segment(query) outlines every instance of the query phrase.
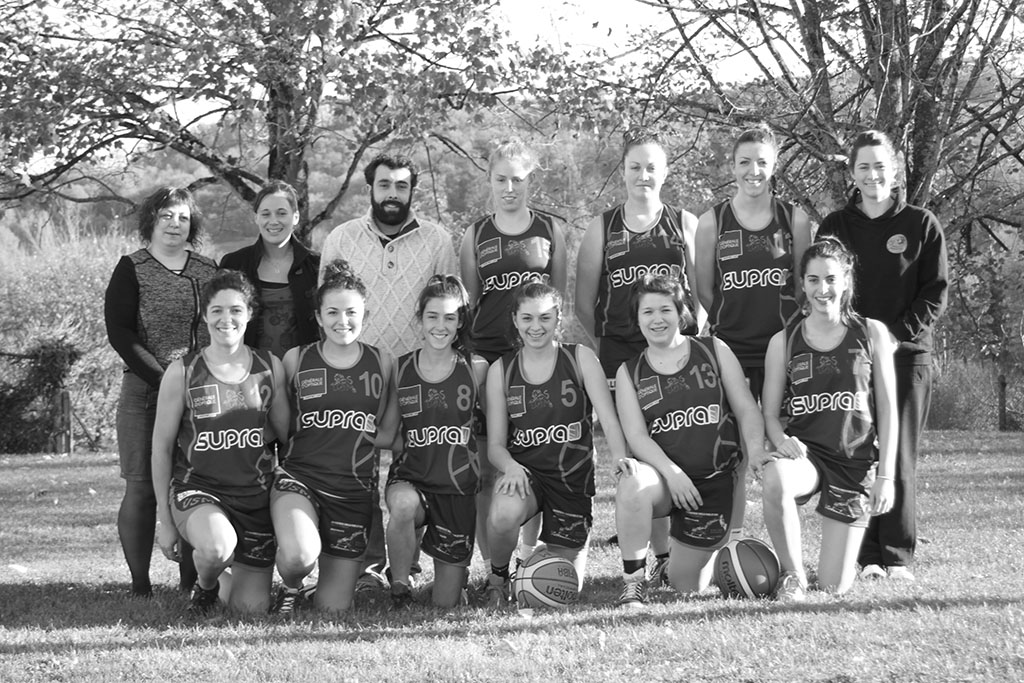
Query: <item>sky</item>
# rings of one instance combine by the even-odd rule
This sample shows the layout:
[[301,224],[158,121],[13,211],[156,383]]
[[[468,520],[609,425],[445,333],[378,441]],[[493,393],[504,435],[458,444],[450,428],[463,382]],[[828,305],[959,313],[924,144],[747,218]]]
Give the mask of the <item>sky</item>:
[[524,42],[538,40],[547,41],[558,47],[583,48],[599,45],[608,48],[611,53],[617,52],[614,48],[623,46],[630,31],[642,26],[663,23],[665,19],[659,10],[636,0],[500,0],[501,8],[508,21],[509,29],[513,36]]

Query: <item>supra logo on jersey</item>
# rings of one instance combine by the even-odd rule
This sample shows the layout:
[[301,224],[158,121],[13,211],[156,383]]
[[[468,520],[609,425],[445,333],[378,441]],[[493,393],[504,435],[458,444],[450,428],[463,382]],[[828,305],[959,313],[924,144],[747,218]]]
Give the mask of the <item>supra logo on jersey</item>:
[[717,425],[720,421],[721,407],[717,404],[703,406],[696,406],[683,410],[673,411],[653,421],[650,426],[650,432],[652,436],[659,433],[670,432],[695,426]]
[[794,396],[789,399],[789,414],[794,417],[806,414],[825,412],[848,411],[864,412],[868,410],[868,392],[861,392],[840,391],[832,393],[811,394],[806,396]]
[[743,255],[743,243],[741,231],[735,230],[730,230],[722,233],[719,239],[718,248],[720,260],[725,261],[737,258]]
[[230,429],[215,431],[202,431],[197,434],[194,448],[195,452],[204,451],[218,451],[236,448],[262,448],[264,444],[263,428],[251,428],[242,430]]
[[686,379],[680,376],[672,376],[667,378],[666,382],[665,393],[670,394],[678,393],[682,391],[689,391],[690,387]]
[[407,430],[405,437],[406,447],[423,447],[431,445],[445,445],[466,446],[469,442],[471,431],[469,426],[429,426]]
[[658,264],[652,264],[650,265],[634,265],[612,271],[609,275],[609,280],[612,287],[622,287],[630,285],[645,276],[650,275],[656,275],[669,276],[677,279],[681,279],[682,271],[680,265]]
[[243,553],[248,559],[258,561],[268,561],[273,560],[276,552],[276,543],[273,534],[250,531],[245,531],[243,534],[243,540],[239,545],[243,548],[247,548]]
[[525,283],[531,283],[535,282],[546,283],[548,280],[548,276],[533,272],[509,272],[487,277],[484,281],[484,290],[489,291],[502,290],[502,291],[514,289]]
[[828,355],[819,355],[817,358],[817,365],[816,370],[819,375],[839,374],[840,370],[838,361],[835,356],[830,354]]
[[371,433],[375,431],[375,416],[361,411],[333,410],[314,411],[303,413],[300,418],[300,427],[304,429],[316,428],[321,429],[333,429],[337,428],[350,429]]
[[314,399],[326,395],[327,391],[327,372],[326,368],[317,368],[319,369],[304,370],[297,373],[296,381],[299,399]]
[[491,239],[481,242],[478,248],[477,254],[478,268],[484,268],[500,261],[502,257],[501,240],[499,236]]
[[438,524],[435,528],[437,532],[435,546],[438,552],[451,558],[455,558],[459,561],[469,556],[472,550],[469,535],[465,534],[459,534],[449,529]]
[[213,417],[220,415],[222,411],[218,386],[216,384],[189,388],[189,396],[193,414],[197,419],[201,419]]
[[726,520],[724,514],[695,511],[684,511],[683,516],[686,521],[685,535],[695,540],[708,541],[716,541],[722,538],[727,530]]
[[545,426],[527,429],[516,429],[512,439],[512,445],[519,447],[526,448],[549,444],[570,443],[579,440],[582,436],[582,424],[578,421],[565,425],[557,425]]
[[812,354],[808,353],[804,353],[793,357],[789,364],[790,381],[793,385],[797,385],[807,381],[813,378]]
[[414,386],[400,387],[398,391],[398,399],[400,411],[403,417],[413,417],[422,413],[421,385],[418,384]]
[[829,484],[828,486],[830,495],[823,509],[839,516],[852,519],[860,518],[866,514],[866,496],[859,491],[842,488]]
[[657,375],[640,379],[637,388],[637,397],[641,410],[645,410],[659,403],[663,399],[660,383],[660,379]]
[[529,405],[529,410],[537,410],[553,407],[548,390],[532,389]]
[[509,387],[506,393],[506,402],[509,415],[514,418],[521,417],[526,414],[526,407],[525,386],[518,385]]
[[780,268],[767,268],[763,269],[748,269],[740,271],[728,272],[723,274],[722,291],[767,287],[780,287],[786,284],[788,270]]
[[564,541],[568,547],[576,547],[585,542],[590,530],[590,524],[587,516],[555,509],[551,510],[555,523],[555,527],[550,533],[552,538]]
[[444,390],[443,389],[429,388],[424,404],[428,408],[436,408],[447,409],[448,407]]
[[348,375],[338,373],[334,375],[331,388],[334,391],[340,391],[348,393],[356,393],[356,389],[354,383],[354,379]]
[[330,548],[334,550],[349,553],[354,552],[360,554],[365,550],[367,543],[367,532],[364,526],[355,524],[331,521],[330,526],[330,532],[329,536],[331,539]]

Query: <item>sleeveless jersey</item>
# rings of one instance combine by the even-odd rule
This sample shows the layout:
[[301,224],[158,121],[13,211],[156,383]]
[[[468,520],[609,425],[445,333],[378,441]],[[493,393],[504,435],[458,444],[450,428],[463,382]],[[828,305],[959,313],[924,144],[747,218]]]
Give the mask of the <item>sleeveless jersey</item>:
[[300,348],[297,369],[291,385],[291,401],[293,422],[292,435],[283,464],[288,473],[317,490],[339,494],[373,490],[377,487],[379,460],[374,448],[374,439],[377,433],[376,419],[383,409],[383,397],[387,379],[382,368],[380,353],[375,347],[359,342],[360,356],[351,368],[339,369],[330,365],[321,354],[321,341]]
[[509,324],[513,291],[524,282],[550,282],[551,264],[554,251],[554,219],[550,215],[531,210],[532,220],[528,228],[523,234],[511,236],[504,234],[497,228],[493,214],[482,218],[472,226],[477,264],[477,274],[481,288],[472,326],[472,335],[475,350],[502,355],[514,349],[509,339]]
[[787,381],[783,410],[788,419],[786,432],[798,438],[819,456],[841,463],[862,462],[866,468],[877,459],[872,372],[872,351],[866,328],[862,325],[849,326],[844,337],[833,350],[820,351],[811,347],[804,338],[802,319],[787,328],[786,356],[787,360]]
[[505,382],[506,402],[510,425],[507,449],[516,461],[542,476],[559,484],[569,493],[591,496],[595,494],[595,467],[592,437],[592,407],[584,386],[577,356],[578,344],[560,344],[557,349],[557,359],[551,376],[544,382],[532,384],[523,376],[520,353],[508,354],[502,358]]
[[393,463],[389,478],[409,481],[428,492],[442,494],[471,495],[478,492],[480,469],[473,423],[478,394],[478,388],[470,359],[464,353],[457,353],[455,365],[447,377],[437,383],[423,379],[418,367],[419,351],[401,356],[398,362],[398,399],[405,452]]
[[193,352],[183,358],[184,372],[185,404],[178,435],[178,448],[173,467],[174,480],[180,484],[197,486],[211,492],[239,496],[255,495],[269,490],[274,455],[265,447],[264,429],[274,396],[274,384],[270,351],[250,349],[250,367],[248,375],[237,383],[222,382],[211,373],[201,352]]
[[713,302],[709,312],[710,333],[725,341],[744,367],[763,367],[765,353],[771,337],[794,321],[799,311],[795,295],[792,225],[793,205],[772,198],[773,219],[763,230],[755,231],[747,230],[737,221],[730,200],[713,208],[718,231]]
[[742,459],[737,422],[728,402],[721,378],[719,359],[711,337],[691,337],[689,357],[683,367],[671,375],[660,374],[649,365],[646,351],[626,363],[649,434],[666,455],[692,479],[708,479],[735,469]]
[[[684,240],[680,210],[664,204],[659,221],[645,233],[634,233],[625,226],[623,204],[603,213],[604,246],[602,268],[595,311],[595,324],[597,336],[614,338],[626,342],[643,342],[644,338],[638,327],[631,319],[629,303],[632,283],[649,273],[671,275],[679,279],[683,286],[689,309],[694,310],[692,294],[686,270],[686,244]],[[698,332],[695,328],[683,331],[689,335]]]

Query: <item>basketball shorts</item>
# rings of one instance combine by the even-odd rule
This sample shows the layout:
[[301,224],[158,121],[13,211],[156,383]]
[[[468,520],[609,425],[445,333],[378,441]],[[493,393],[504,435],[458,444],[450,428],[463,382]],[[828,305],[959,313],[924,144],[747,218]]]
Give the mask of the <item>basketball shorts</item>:
[[224,513],[235,531],[237,542],[234,552],[234,562],[257,568],[272,568],[275,560],[276,544],[270,512],[270,500],[267,492],[246,496],[233,496],[217,493],[174,481],[171,486],[171,515],[176,528],[185,541],[191,543],[186,530],[188,520],[203,505],[213,505]]
[[388,485],[403,483],[413,487],[417,493],[424,511],[424,532],[421,544],[422,550],[436,560],[452,565],[468,567],[471,562],[475,539],[476,521],[476,504],[475,495],[447,494],[425,491],[411,482],[403,480],[392,480]]
[[359,559],[366,553],[374,505],[373,492],[367,491],[334,494],[314,489],[283,470],[279,468],[271,492],[271,505],[275,504],[286,494],[297,494],[307,499],[312,505],[317,516],[322,553],[334,557],[345,559]]
[[531,489],[537,500],[538,507],[542,515],[542,529],[539,539],[549,545],[572,549],[581,548],[586,544],[593,523],[592,512],[592,498],[584,494],[571,493],[557,480],[542,475],[528,469]]
[[734,470],[708,479],[699,479],[693,481],[703,502],[697,510],[687,510],[674,507],[669,515],[671,537],[683,545],[703,550],[709,550],[721,547],[727,542],[732,526],[733,506],[739,483],[738,471]]
[[875,479],[875,464],[865,467],[865,463],[859,462],[854,466],[847,466],[809,452],[808,459],[818,472],[819,478],[819,486],[817,490],[797,500],[798,505],[806,504],[815,494],[821,492],[816,511],[824,517],[845,523],[855,527],[867,527],[870,517],[867,507],[869,491]]
[[647,346],[646,341],[642,339],[637,342],[628,342],[612,337],[600,337],[598,358],[606,377],[609,381],[609,386],[613,391],[616,374],[621,364],[639,355]]

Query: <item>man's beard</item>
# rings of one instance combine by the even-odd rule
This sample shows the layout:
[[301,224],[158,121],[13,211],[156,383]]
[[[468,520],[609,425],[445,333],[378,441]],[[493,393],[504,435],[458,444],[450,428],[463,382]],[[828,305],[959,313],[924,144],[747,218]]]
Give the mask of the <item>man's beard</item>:
[[375,220],[383,224],[390,226],[401,226],[406,222],[411,208],[411,202],[402,204],[399,200],[388,199],[379,203],[371,196],[372,214]]

